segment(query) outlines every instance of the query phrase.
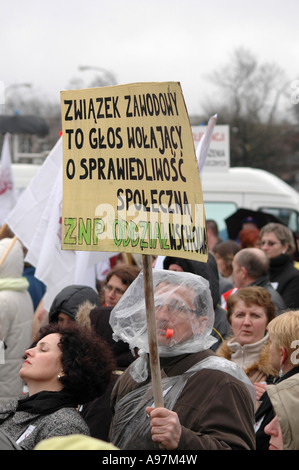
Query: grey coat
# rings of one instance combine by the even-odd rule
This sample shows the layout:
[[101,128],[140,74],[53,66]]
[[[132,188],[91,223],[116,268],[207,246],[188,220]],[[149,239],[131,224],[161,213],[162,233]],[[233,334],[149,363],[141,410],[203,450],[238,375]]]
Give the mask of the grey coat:
[[78,434],[89,435],[89,430],[87,425],[76,409],[72,408],[62,408],[48,415],[33,414],[23,411],[16,412],[17,400],[15,400],[0,409],[0,431],[2,431],[19,445],[21,450],[32,450],[40,441],[56,436],[62,436],[74,434]]

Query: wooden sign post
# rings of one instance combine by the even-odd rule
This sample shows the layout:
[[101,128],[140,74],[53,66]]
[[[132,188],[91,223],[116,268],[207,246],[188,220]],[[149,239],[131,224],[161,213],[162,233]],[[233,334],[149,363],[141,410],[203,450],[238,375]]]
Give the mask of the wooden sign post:
[[152,270],[152,255],[142,255],[143,263],[143,270],[144,286],[145,300],[147,324],[150,364],[153,393],[155,407],[163,407],[164,405],[162,391],[160,367],[160,363],[158,349],[156,326],[153,285]]

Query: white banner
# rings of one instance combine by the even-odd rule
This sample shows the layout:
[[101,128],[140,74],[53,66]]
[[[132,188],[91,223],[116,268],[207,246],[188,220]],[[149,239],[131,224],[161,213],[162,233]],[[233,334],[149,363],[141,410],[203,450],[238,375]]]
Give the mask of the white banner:
[[4,138],[1,157],[0,176],[0,226],[3,225],[7,216],[14,206],[17,200],[16,195],[12,172],[11,163],[10,142],[9,144],[10,135],[6,134]]
[[84,284],[95,288],[96,276],[96,263],[111,257],[116,253],[99,252],[91,254],[87,252],[65,251],[61,249],[62,198],[62,140],[61,137],[27,188],[21,195],[16,205],[7,218],[7,224],[28,250],[26,260],[36,268],[35,276],[47,285],[47,290],[44,300],[44,306],[48,311],[54,298],[63,287],[74,284]]

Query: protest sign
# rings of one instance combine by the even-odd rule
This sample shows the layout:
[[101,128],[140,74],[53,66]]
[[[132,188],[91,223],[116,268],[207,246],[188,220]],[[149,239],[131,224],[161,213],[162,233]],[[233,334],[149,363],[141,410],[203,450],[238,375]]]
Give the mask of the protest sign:
[[63,142],[63,203],[62,248],[68,250],[105,251],[139,253],[153,255],[163,254],[207,261],[207,244],[203,200],[200,180],[190,124],[180,84],[176,82],[144,83],[78,90],[61,91]]
[[[212,171],[216,172],[223,171],[227,171],[230,167],[230,150],[229,127],[228,125],[215,125],[212,136],[207,153],[207,155],[203,169],[203,171]],[[208,130],[208,126],[192,126],[192,131],[194,142],[195,147],[197,148],[203,136]]]
[[206,262],[208,253],[201,185],[190,124],[180,84],[175,82],[161,83],[144,83],[61,92],[62,127],[63,133],[63,182],[62,249],[74,250],[142,253],[145,276],[145,296],[153,389],[156,404],[163,405],[151,275],[151,255],[167,255],[195,259]]

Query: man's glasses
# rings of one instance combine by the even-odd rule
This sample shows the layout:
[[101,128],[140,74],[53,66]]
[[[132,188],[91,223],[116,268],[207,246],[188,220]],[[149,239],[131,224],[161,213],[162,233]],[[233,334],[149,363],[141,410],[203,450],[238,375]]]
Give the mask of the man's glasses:
[[172,301],[169,303],[166,302],[161,299],[155,299],[155,307],[157,314],[161,311],[163,307],[167,307],[168,310],[170,314],[187,313],[196,313],[196,310],[194,310],[190,308],[185,304],[177,301]]

